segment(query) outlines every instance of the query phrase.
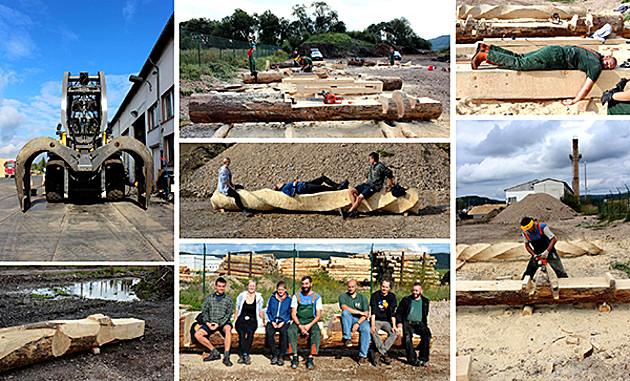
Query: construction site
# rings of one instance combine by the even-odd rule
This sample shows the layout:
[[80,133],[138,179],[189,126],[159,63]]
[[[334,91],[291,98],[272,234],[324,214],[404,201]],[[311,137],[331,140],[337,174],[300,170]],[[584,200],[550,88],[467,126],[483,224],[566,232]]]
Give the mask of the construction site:
[[16,193],[16,181],[12,178],[0,178],[0,260],[5,262],[40,261],[118,261],[173,261],[173,223],[174,205],[162,199],[155,197],[150,200],[146,211],[126,195],[123,200],[116,202],[89,199],[73,203],[47,203],[44,193],[43,176],[33,176],[30,210],[23,214]]
[[[603,206],[588,205],[580,207],[591,212],[578,212],[554,196],[543,193],[533,193],[506,205],[492,205],[484,218],[458,221],[456,230],[457,240],[456,293],[457,315],[457,380],[494,380],[515,379],[554,380],[579,379],[590,380],[627,378],[627,371],[630,331],[626,328],[630,320],[630,273],[629,268],[630,226],[627,222],[627,199],[630,193],[607,197]],[[529,217],[547,225],[555,236],[554,247],[569,278],[564,278],[546,265],[546,258],[536,265],[533,276],[523,274],[532,255],[523,240],[527,227],[518,226],[523,217]],[[572,192],[575,199],[580,200],[579,162],[582,157],[575,138],[571,156],[573,172]],[[608,214],[617,209],[618,214]]]
[[[449,237],[450,161],[448,144],[355,144],[337,143],[315,144],[259,144],[239,143],[235,144],[181,144],[180,234],[181,238],[281,238],[304,238],[341,237],[346,238]],[[358,218],[343,220],[339,213],[339,208],[349,208],[350,201],[347,189],[309,194],[300,194],[290,197],[283,193],[273,190],[277,183],[311,180],[325,175],[340,183],[347,179],[350,188],[364,181],[369,165],[368,156],[369,152],[380,152],[381,162],[393,171],[393,182],[407,189],[405,196],[395,197],[383,189],[361,203]],[[238,212],[234,199],[217,192],[218,172],[225,157],[231,158],[234,183],[244,186],[238,193],[245,207],[253,213],[251,218]]]
[[[180,372],[182,378],[196,377],[205,380],[237,376],[242,378],[273,379],[280,377],[290,379],[327,380],[341,371],[356,378],[376,380],[384,376],[396,380],[409,379],[409,372],[420,372],[433,379],[448,380],[450,372],[449,283],[441,282],[446,269],[439,267],[435,256],[405,248],[397,249],[382,249],[356,254],[325,252],[325,245],[319,247],[319,257],[309,257],[309,252],[300,251],[300,258],[287,257],[288,253],[278,252],[278,260],[274,253],[254,253],[250,252],[226,253],[216,274],[206,273],[206,292],[212,291],[216,277],[220,275],[228,281],[226,293],[234,298],[243,290],[248,279],[258,280],[257,290],[266,300],[275,289],[276,282],[281,279],[286,280],[288,293],[292,295],[299,289],[301,276],[308,275],[314,277],[313,290],[323,297],[323,313],[319,325],[322,335],[319,355],[315,358],[316,371],[307,373],[301,368],[269,366],[268,350],[265,344],[265,328],[260,326],[255,332],[251,352],[252,365],[246,366],[238,364],[233,367],[226,367],[220,362],[202,362],[204,347],[192,341],[190,330],[198,314],[203,299],[202,290],[202,270],[180,267],[180,304],[180,316],[179,330]],[[343,343],[338,295],[347,291],[346,282],[350,279],[356,279],[359,285],[359,292],[367,296],[379,289],[379,282],[382,277],[396,280],[391,284],[398,299],[410,293],[412,282],[419,281],[424,285],[422,293],[431,300],[428,324],[432,333],[429,368],[416,370],[406,360],[400,337],[394,343],[390,353],[394,361],[392,365],[382,365],[378,367],[357,364],[358,333],[352,335],[353,348],[345,348]],[[236,332],[233,330],[232,351],[235,359],[240,351]],[[223,345],[222,337],[216,334],[210,337],[211,343],[219,347]],[[448,255],[440,260],[441,266],[448,266],[449,260]],[[300,338],[297,345],[301,348],[306,346],[306,339]],[[212,369],[212,378],[204,377],[208,369]],[[420,337],[414,337],[414,344],[419,344]],[[386,333],[381,331],[381,336],[385,339]],[[374,272],[370,278],[370,267]],[[294,273],[297,280],[293,284]]]
[[0,308],[3,312],[0,318],[0,336],[2,340],[0,347],[0,378],[4,380],[41,380],[60,379],[65,380],[174,379],[173,332],[174,275],[172,267],[66,267],[8,266],[0,268]]
[[[629,77],[628,60],[630,56],[630,49],[626,42],[630,35],[630,25],[625,20],[625,10],[615,10],[623,4],[615,0],[592,0],[561,4],[540,0],[517,1],[507,4],[497,1],[474,1],[457,1],[456,28],[456,112],[460,115],[606,115],[611,102],[603,104],[601,98],[605,91],[613,89],[621,79]],[[498,49],[505,49],[514,54],[526,54],[550,46],[578,46],[604,56],[610,55],[616,59],[617,65],[613,70],[603,70],[588,92],[581,94],[587,78],[584,71],[573,69],[516,69],[498,68],[491,62],[484,62],[475,70],[470,66],[480,44],[494,45]],[[608,33],[602,38],[591,37],[601,28]],[[573,101],[566,105],[562,102]]]

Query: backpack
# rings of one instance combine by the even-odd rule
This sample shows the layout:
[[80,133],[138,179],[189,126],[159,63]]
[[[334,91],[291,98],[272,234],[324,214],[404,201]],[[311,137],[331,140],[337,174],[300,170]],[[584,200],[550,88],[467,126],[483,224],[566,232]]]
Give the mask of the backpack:
[[391,192],[393,196],[398,198],[399,197],[405,196],[407,188],[405,188],[399,185],[400,184],[394,184],[396,185],[392,186]]

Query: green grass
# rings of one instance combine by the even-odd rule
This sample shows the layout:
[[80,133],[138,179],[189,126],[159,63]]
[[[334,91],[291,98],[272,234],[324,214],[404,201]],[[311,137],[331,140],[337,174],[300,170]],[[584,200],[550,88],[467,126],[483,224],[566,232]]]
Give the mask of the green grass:
[[625,263],[621,262],[615,262],[610,265],[611,268],[614,269],[619,270],[625,272],[630,278],[630,261]]
[[227,80],[233,78],[237,68],[228,63],[220,62],[209,62],[201,65],[195,64],[188,64],[184,63],[180,65],[180,78],[191,81],[198,81],[202,75],[209,75],[223,80]]
[[42,295],[34,293],[31,294],[34,298],[44,300],[53,299],[57,296],[55,295]]
[[351,37],[344,33],[325,33],[323,34],[313,35],[306,40],[305,43],[329,43],[338,46],[352,45],[353,43]]

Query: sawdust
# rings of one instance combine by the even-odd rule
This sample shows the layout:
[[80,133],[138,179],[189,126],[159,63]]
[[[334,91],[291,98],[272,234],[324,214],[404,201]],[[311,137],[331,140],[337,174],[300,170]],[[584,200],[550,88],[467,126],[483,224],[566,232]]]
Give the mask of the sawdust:
[[527,196],[519,202],[510,205],[493,219],[490,223],[513,224],[518,224],[523,217],[531,217],[543,222],[554,220],[560,220],[575,217],[577,213],[559,200],[549,195],[541,193],[533,194]]
[[577,104],[569,106],[563,105],[560,100],[543,100],[535,101],[515,100],[511,101],[507,100],[474,100],[463,98],[456,103],[456,111],[458,115],[607,115],[606,107],[601,105],[599,98],[595,98],[589,101],[583,101]]

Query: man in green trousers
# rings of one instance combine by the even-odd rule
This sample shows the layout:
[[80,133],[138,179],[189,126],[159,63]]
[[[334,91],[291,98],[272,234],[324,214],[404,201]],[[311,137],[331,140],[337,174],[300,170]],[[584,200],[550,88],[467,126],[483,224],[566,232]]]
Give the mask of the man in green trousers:
[[562,100],[563,105],[573,105],[586,97],[599,77],[603,69],[613,69],[618,64],[613,56],[604,56],[597,52],[581,46],[558,46],[550,45],[525,54],[518,54],[494,45],[479,43],[475,54],[471,60],[472,69],[476,71],[484,61],[504,69],[523,71],[546,70],[579,70],[585,72],[586,76],[585,83],[574,99]]
[[302,290],[293,296],[291,306],[291,314],[292,322],[287,331],[289,353],[292,357],[291,366],[295,370],[299,364],[297,345],[298,335],[308,337],[309,345],[309,355],[306,362],[306,366],[309,370],[314,369],[313,357],[318,353],[321,337],[321,331],[317,323],[321,319],[323,308],[321,296],[312,290],[312,278],[309,276],[304,276],[301,280]]

